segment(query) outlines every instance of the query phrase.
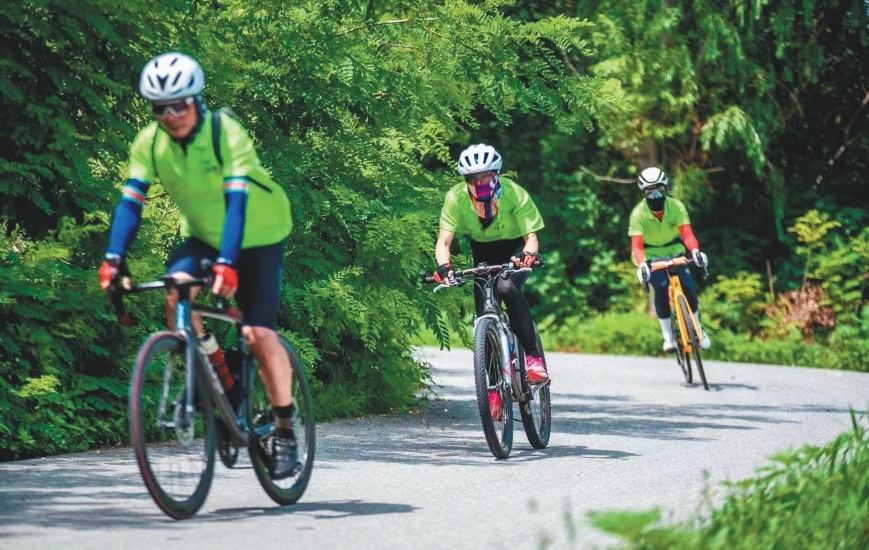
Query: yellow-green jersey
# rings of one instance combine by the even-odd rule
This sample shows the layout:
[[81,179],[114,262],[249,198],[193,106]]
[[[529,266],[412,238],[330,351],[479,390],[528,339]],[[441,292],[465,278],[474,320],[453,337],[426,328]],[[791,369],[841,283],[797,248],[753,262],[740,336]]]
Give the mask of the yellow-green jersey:
[[[221,113],[217,119],[207,111],[202,114],[201,126],[192,141],[185,143],[174,139],[155,121],[141,130],[131,145],[128,175],[121,203],[116,211],[108,253],[124,255],[139,222],[148,187],[157,178],[178,207],[182,216],[182,236],[194,237],[220,251],[220,260],[232,265],[241,250],[278,243],[287,237],[291,230],[290,204],[286,194],[263,167],[255,151],[252,140],[242,125],[231,116]],[[220,134],[213,134],[213,120],[220,120]],[[212,142],[214,135],[219,135],[219,145]]]

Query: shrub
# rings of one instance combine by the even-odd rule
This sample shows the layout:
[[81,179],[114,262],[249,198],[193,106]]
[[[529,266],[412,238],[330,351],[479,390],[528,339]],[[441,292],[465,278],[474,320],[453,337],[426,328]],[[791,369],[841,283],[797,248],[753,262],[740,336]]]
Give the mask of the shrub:
[[808,446],[774,456],[771,464],[757,471],[756,476],[738,483],[726,485],[724,502],[719,508],[697,515],[699,525],[658,526],[658,511],[636,513],[592,513],[589,518],[597,527],[628,540],[632,548],[657,549],[703,549],[846,548],[869,548],[869,434],[864,417],[859,422],[852,414],[852,430],[841,435],[826,446]]

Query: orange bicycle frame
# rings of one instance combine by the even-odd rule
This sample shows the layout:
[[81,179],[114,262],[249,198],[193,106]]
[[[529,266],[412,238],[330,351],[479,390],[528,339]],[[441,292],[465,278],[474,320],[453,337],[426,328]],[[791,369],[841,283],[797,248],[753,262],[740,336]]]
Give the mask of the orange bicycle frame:
[[651,262],[650,267],[651,272],[662,270],[668,270],[669,287],[668,292],[671,311],[676,317],[679,328],[680,345],[683,352],[688,353],[692,351],[692,347],[688,338],[688,333],[686,324],[688,321],[683,317],[681,309],[678,305],[678,301],[677,297],[681,295],[685,301],[686,306],[690,314],[690,321],[694,329],[694,334],[699,336],[701,333],[693,311],[682,288],[678,274],[669,270],[671,268],[688,265],[688,259],[683,256]]

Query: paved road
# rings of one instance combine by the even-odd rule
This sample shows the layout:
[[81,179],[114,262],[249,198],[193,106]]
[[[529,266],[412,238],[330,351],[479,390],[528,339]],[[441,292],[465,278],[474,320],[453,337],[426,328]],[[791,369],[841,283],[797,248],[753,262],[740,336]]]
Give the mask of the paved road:
[[869,374],[708,362],[711,391],[684,385],[677,368],[671,360],[552,353],[548,357],[553,381],[553,433],[549,448],[537,452],[528,445],[520,424],[515,434],[513,455],[506,461],[496,461],[486,448],[475,406],[470,352],[422,349],[418,356],[433,365],[438,396],[415,414],[382,416],[322,425],[318,432],[318,458],[309,490],[298,505],[279,509],[263,494],[248,466],[229,471],[220,466],[208,501],[197,519],[178,523],[163,516],[147,496],[128,448],[0,465],[0,548],[238,548],[259,547],[337,549],[447,548],[500,549],[518,544],[535,548],[548,540],[553,548],[588,548],[617,542],[589,526],[584,515],[589,510],[662,508],[666,518],[685,519],[698,507],[704,486],[748,476],[774,453],[807,443],[824,444],[849,426],[849,406],[864,412],[869,402]]

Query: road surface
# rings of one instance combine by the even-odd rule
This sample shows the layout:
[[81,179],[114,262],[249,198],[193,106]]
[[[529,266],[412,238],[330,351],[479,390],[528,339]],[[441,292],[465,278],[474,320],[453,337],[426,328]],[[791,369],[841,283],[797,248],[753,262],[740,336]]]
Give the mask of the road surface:
[[319,425],[317,462],[308,491],[297,505],[279,509],[261,490],[244,455],[234,471],[219,464],[211,492],[197,519],[179,522],[163,516],[147,495],[129,447],[0,465],[0,548],[245,548],[379,549],[434,548],[502,549],[508,546],[567,548],[607,547],[619,541],[590,527],[585,514],[589,511],[660,507],[666,520],[688,519],[701,503],[704,487],[711,487],[713,500],[721,496],[720,481],[746,478],[777,452],[807,444],[824,444],[849,427],[849,408],[864,412],[869,402],[869,374],[838,371],[707,362],[711,391],[685,384],[673,360],[664,359],[551,353],[547,356],[553,383],[553,432],[549,448],[537,452],[527,444],[518,414],[512,455],[506,460],[494,460],[484,441],[475,402],[470,351],[423,348],[417,355],[433,366],[436,395],[417,411]]

